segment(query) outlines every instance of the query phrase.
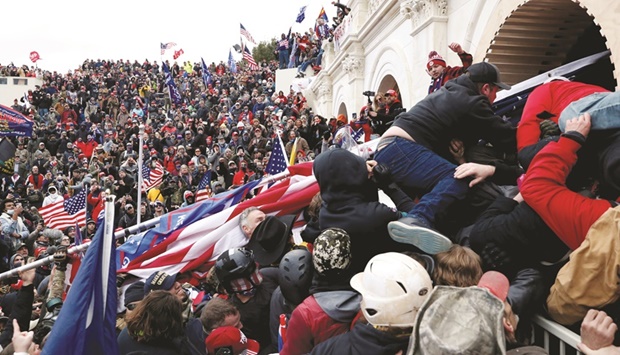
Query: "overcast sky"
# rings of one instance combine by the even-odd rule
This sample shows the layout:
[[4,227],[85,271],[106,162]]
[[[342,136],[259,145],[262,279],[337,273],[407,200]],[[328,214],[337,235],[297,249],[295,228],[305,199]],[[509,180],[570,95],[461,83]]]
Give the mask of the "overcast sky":
[[[36,63],[40,68],[65,72],[76,68],[86,59],[126,59],[142,61],[146,58],[160,62],[160,42],[174,42],[178,44],[174,49],[183,49],[185,54],[178,61],[198,61],[201,56],[209,63],[227,59],[229,50],[240,38],[239,23],[243,24],[257,42],[266,41],[288,31],[293,24],[293,31],[302,32],[313,26],[323,5],[331,22],[331,18],[336,16],[336,9],[329,0],[243,0],[203,1],[193,0],[157,2],[138,0],[117,0],[95,1],[71,0],[31,0],[18,3],[7,10],[0,25],[0,64],[5,65],[12,61],[15,65],[32,64],[29,58],[30,51],[37,51],[42,59]],[[307,5],[306,18],[301,24],[294,23],[300,8]],[[163,58],[172,61],[173,50],[167,50]]]

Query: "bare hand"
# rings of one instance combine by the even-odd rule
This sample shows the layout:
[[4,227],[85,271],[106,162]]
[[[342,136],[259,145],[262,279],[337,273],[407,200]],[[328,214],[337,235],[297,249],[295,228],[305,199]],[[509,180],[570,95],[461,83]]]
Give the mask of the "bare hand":
[[612,318],[608,316],[605,312],[592,309],[590,309],[583,321],[581,327],[581,343],[585,345],[592,350],[597,350],[613,344],[614,337],[617,330],[618,329]]
[[454,42],[450,44],[449,47],[452,51],[458,54],[460,54],[464,52],[460,44],[455,42]]
[[474,163],[466,163],[458,166],[455,170],[454,178],[459,179],[463,179],[469,177],[473,177],[473,180],[469,184],[470,188],[489,177],[493,175],[495,171],[495,167],[490,165],[486,165]]
[[368,178],[371,178],[373,173],[373,169],[377,164],[378,163],[374,160],[368,160],[367,162],[366,160],[366,165],[368,173]]
[[33,269],[26,270],[18,273],[20,278],[23,282],[23,286],[28,286],[26,285],[34,284],[33,283],[36,273],[35,274],[36,268],[31,268]]
[[27,353],[32,343],[34,333],[31,331],[26,332],[22,332],[16,319],[13,319],[13,324],[14,330],[13,332],[12,343],[14,347],[14,352],[20,352]]
[[463,164],[466,162],[464,158],[464,149],[465,151],[464,145],[462,141],[456,138],[451,140],[449,150],[455,160],[458,164]]
[[591,126],[591,118],[589,113],[584,113],[578,117],[570,119],[566,122],[565,132],[575,131],[581,134],[585,137],[587,137],[589,133]]

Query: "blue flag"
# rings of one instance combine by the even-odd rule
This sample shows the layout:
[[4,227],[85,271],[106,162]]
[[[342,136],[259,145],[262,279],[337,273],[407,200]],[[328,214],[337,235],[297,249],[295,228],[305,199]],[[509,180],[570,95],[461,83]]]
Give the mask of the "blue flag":
[[228,65],[232,73],[235,74],[237,73],[236,63],[233,58],[231,49],[230,51],[229,49]]
[[4,105],[0,105],[0,136],[4,137],[6,136],[13,137],[17,136],[30,137],[32,134],[34,122],[22,114]]
[[208,85],[212,84],[212,77],[205,63],[203,58],[201,58],[201,68],[203,81],[206,89],[207,86],[208,88]]
[[122,245],[117,249],[116,260],[118,269],[126,268],[129,264],[132,261],[167,238],[172,235],[178,235],[183,228],[197,221],[222,211],[227,208],[240,202],[244,199],[248,192],[252,190],[259,184],[260,180],[256,180],[250,182],[235,189],[215,196],[200,203],[196,203],[186,207],[168,213],[160,217],[160,221],[158,226],[145,232],[132,236]]
[[305,14],[306,8],[308,6],[304,6],[300,8],[300,11],[296,18],[296,22],[298,23],[302,23],[305,18]]
[[181,94],[180,93],[171,75],[170,71],[168,67],[165,63],[162,63],[162,67],[165,75],[165,83],[168,87],[170,93],[170,97],[173,102],[174,103],[178,105],[182,102]]
[[104,238],[104,224],[100,223],[97,232],[88,249],[80,267],[43,351],[43,354],[58,354],[75,355],[88,354],[99,355],[118,354],[117,336],[115,330],[117,306],[116,271],[116,266],[113,259],[115,252],[115,238]]

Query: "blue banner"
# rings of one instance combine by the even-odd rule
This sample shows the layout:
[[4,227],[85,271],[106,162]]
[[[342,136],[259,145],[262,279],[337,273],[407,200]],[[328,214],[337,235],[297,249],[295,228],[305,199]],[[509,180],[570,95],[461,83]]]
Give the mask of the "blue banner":
[[33,121],[20,113],[10,108],[0,104],[0,137],[9,137],[18,136],[31,137],[33,129]]

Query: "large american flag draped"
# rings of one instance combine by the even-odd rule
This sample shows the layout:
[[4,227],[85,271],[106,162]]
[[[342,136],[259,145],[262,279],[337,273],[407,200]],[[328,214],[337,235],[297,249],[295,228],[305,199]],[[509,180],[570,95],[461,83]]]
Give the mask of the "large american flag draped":
[[273,147],[271,153],[270,158],[266,167],[265,171],[269,174],[274,175],[285,171],[288,166],[284,148],[283,143],[279,135],[277,135],[276,139],[274,139]]
[[[256,206],[269,215],[278,215],[297,214],[310,203],[313,196],[319,192],[319,187],[312,173],[312,163],[304,163],[288,168],[292,175],[254,198],[229,207],[218,213],[195,219],[193,223],[186,225],[180,225],[158,244],[150,245],[143,254],[123,265],[119,273],[127,272],[141,278],[146,278],[157,269],[171,274],[181,272],[193,271],[193,275],[199,278],[203,277],[221,253],[231,248],[240,247],[247,244],[248,240],[239,227],[239,215],[242,211],[251,206]],[[168,215],[175,213],[188,216],[193,212],[186,208],[163,216],[162,220],[172,218]],[[202,203],[212,203],[221,195],[217,195]],[[196,204],[188,207],[198,209],[203,204]],[[256,180],[243,186],[254,184],[250,187],[256,187]]]
[[48,228],[53,229],[63,229],[77,224],[80,228],[86,225],[86,204],[87,188],[82,188],[78,193],[69,199],[51,204],[41,208],[39,212]]
[[157,160],[154,164],[154,167],[151,168],[147,162],[147,164],[143,164],[142,169],[143,180],[142,187],[142,191],[147,191],[153,187],[161,184],[162,182],[164,171],[163,167]]
[[170,42],[166,43],[160,43],[161,55],[164,55],[166,50],[169,49],[170,49],[177,45],[177,44],[173,42]]
[[246,46],[243,51],[243,59],[245,59],[248,63],[250,69],[253,70],[257,70],[260,68],[250,52],[248,47]]
[[244,37],[250,42],[254,44],[256,44],[255,40],[253,38],[243,25],[240,22],[240,34]]
[[202,178],[198,185],[195,200],[197,202],[210,198],[212,194],[212,192],[210,184],[211,176],[211,172],[207,171]]

